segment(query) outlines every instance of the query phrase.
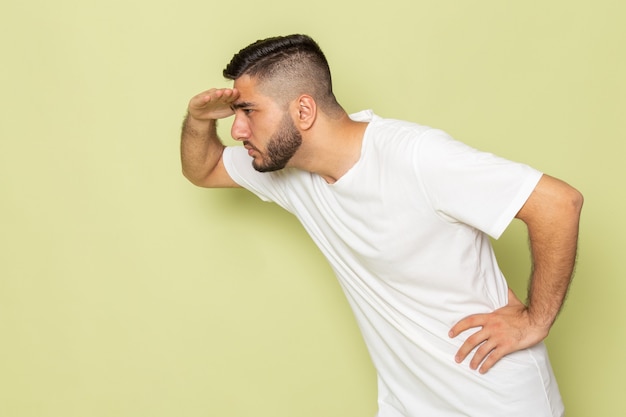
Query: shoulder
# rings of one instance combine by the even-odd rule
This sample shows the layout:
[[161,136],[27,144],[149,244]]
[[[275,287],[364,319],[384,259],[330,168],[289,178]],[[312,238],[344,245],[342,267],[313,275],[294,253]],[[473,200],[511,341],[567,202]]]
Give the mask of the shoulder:
[[403,120],[386,118],[374,118],[370,123],[366,132],[365,139],[366,146],[373,152],[391,156],[398,159],[405,159],[415,160],[418,154],[422,152],[425,143],[436,142],[443,138],[450,138],[445,132],[431,127],[413,122]]

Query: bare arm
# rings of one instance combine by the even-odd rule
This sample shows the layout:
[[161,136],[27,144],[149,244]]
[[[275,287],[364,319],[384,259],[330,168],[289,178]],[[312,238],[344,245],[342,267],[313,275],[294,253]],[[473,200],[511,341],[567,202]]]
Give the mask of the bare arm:
[[563,304],[575,266],[580,213],[582,208],[583,198],[579,192],[558,179],[544,175],[532,196],[516,216],[527,224],[530,239],[533,268],[528,297],[528,312],[535,324],[546,329],[546,334],[554,322]]
[[487,372],[496,362],[509,353],[533,346],[546,338],[564,302],[575,265],[579,219],[583,201],[582,195],[576,190],[558,179],[544,175],[527,201],[516,217],[525,222],[528,228],[533,264],[533,268],[526,306],[509,290],[509,303],[504,307],[489,314],[479,314],[467,317],[456,324],[450,331],[450,337],[455,337],[462,332],[471,328],[480,328],[466,340],[459,350],[455,359],[460,363],[474,348],[478,347],[470,363],[471,369],[478,369],[480,364],[480,373]]
[[183,173],[193,184],[204,187],[239,187],[228,174],[223,164],[222,155],[225,147],[219,138],[217,132],[217,120],[232,115],[231,103],[239,97],[236,89],[212,89],[197,95],[192,98],[189,103],[187,116],[183,124],[181,135],[181,160]]

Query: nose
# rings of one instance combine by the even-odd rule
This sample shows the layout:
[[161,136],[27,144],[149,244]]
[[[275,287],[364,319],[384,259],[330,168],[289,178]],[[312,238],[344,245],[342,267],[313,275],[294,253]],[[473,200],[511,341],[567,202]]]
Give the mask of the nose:
[[243,116],[236,114],[233,124],[231,128],[231,134],[232,138],[239,141],[243,141],[249,139],[250,135],[250,129],[247,122]]

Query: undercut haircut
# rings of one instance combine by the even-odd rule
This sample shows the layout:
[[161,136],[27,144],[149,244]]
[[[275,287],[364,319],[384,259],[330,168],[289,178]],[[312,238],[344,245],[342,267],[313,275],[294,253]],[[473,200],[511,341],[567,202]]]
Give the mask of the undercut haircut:
[[303,94],[311,95],[322,111],[330,115],[336,113],[341,109],[333,93],[330,68],[325,56],[318,44],[308,35],[295,34],[293,35],[273,37],[257,41],[236,53],[223,72],[224,77],[231,80],[235,80],[243,75],[247,75],[257,80],[261,89],[280,103],[286,104]]

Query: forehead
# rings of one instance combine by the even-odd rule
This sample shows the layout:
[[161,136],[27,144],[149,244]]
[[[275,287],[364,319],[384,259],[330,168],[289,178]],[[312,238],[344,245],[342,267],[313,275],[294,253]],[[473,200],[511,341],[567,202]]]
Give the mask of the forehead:
[[257,105],[271,105],[269,106],[280,108],[283,101],[277,98],[281,95],[277,95],[273,88],[266,82],[259,81],[258,78],[247,75],[243,75],[234,81],[233,88],[237,89],[239,93],[239,97],[234,104],[236,106],[240,103],[249,103]]
[[242,75],[242,76],[234,80],[234,88],[237,88],[240,92],[247,91],[245,92],[253,91],[257,89],[258,82],[256,78],[253,78],[248,75]]
[[247,75],[243,75],[235,80],[233,87],[238,90],[240,96],[237,102],[249,102],[264,101],[269,99],[269,97],[263,94],[261,90],[260,85],[256,78],[253,78]]

